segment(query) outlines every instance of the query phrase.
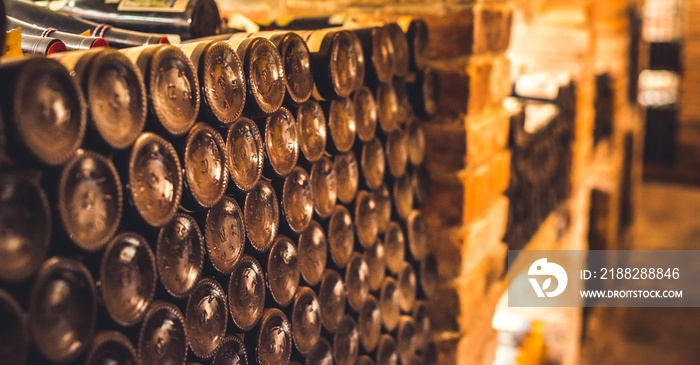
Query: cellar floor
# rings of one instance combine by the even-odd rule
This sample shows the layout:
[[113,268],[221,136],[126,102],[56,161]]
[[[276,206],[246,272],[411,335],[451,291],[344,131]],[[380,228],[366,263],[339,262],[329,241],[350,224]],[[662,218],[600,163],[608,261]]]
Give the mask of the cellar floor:
[[[620,365],[633,364],[657,364],[674,365],[697,364],[700,357],[700,308],[591,308],[587,316],[582,350],[581,365],[604,364]],[[700,187],[695,187],[654,182],[643,184],[639,197],[635,224],[630,231],[627,238],[627,247],[638,249],[700,249]]]

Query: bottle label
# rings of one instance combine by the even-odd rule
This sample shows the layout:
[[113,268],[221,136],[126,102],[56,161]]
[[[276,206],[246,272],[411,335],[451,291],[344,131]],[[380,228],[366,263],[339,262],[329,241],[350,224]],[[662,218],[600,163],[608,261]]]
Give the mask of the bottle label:
[[120,0],[118,7],[119,11],[153,12],[167,12],[180,13],[185,11],[190,0]]
[[67,4],[69,0],[49,0],[47,1],[34,1],[33,4],[47,8],[51,10],[56,11],[60,10]]
[[17,28],[7,32],[6,39],[2,54],[5,56],[22,56],[23,54],[21,48],[21,28]]

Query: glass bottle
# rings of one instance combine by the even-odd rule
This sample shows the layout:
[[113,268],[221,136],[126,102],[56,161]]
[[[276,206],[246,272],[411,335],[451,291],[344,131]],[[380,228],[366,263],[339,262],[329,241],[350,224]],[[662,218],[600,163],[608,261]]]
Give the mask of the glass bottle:
[[279,229],[279,206],[276,193],[268,181],[263,180],[246,195],[244,207],[244,220],[248,238],[253,248],[259,252],[266,252],[271,248],[272,242]]
[[226,152],[225,150],[227,169],[230,175],[231,180],[237,188],[243,191],[249,191],[256,187],[262,175],[265,158],[265,146],[260,132],[255,122],[242,116],[229,127],[226,140]]
[[321,321],[324,328],[331,333],[335,332],[345,311],[346,301],[347,296],[344,281],[338,272],[333,270],[327,269],[324,273],[318,291],[318,296],[321,315]]
[[415,272],[412,265],[405,261],[401,266],[401,268],[398,274],[397,283],[399,291],[399,305],[402,311],[409,313],[413,310],[416,299],[417,285],[417,280]]
[[389,133],[386,141],[385,148],[386,158],[389,169],[388,169],[392,177],[396,178],[404,176],[406,173],[408,158],[408,151],[407,140],[405,132],[399,128]]
[[355,140],[356,130],[356,119],[354,103],[348,98],[335,99],[324,105],[327,114],[326,118],[328,123],[328,130],[331,137],[329,147],[331,151],[342,153],[347,152],[351,150]]
[[341,320],[333,338],[333,356],[336,364],[341,365],[354,365],[358,356],[359,350],[359,335],[356,322],[351,316],[345,315]]
[[366,353],[372,352],[377,346],[380,338],[382,326],[381,317],[381,313],[376,298],[370,294],[358,314],[358,328],[360,341]]
[[72,259],[54,257],[44,262],[38,273],[31,289],[28,313],[28,326],[32,335],[33,341],[40,354],[49,361],[66,363],[75,360],[86,348],[93,336],[96,321],[97,303],[95,285],[92,277],[85,266]]
[[334,363],[333,354],[331,345],[326,338],[321,337],[316,344],[310,351],[307,355],[306,360],[306,365],[333,365]]
[[227,300],[226,294],[219,282],[209,278],[204,278],[198,282],[192,290],[186,304],[185,325],[188,335],[189,345],[195,356],[201,359],[209,359],[213,357],[222,341],[225,336],[228,319]]
[[218,131],[205,123],[197,122],[187,136],[182,154],[182,160],[184,172],[184,181],[186,188],[185,201],[196,208],[210,208],[217,204],[224,196],[228,183],[228,173],[226,168],[225,143]]
[[45,257],[48,249],[52,231],[52,216],[47,196],[36,180],[26,174],[3,171],[0,175],[0,253],[0,279],[12,282],[22,281],[31,275],[39,268]]
[[399,323],[396,340],[397,348],[401,362],[404,364],[410,364],[415,356],[417,351],[415,333],[416,335],[416,328],[414,320],[408,316],[402,316]]
[[312,165],[310,173],[310,184],[312,193],[314,210],[319,217],[323,219],[328,218],[333,212],[337,198],[337,179],[335,170],[330,159],[324,156]]
[[66,52],[68,49],[64,42],[56,38],[50,37],[45,37],[30,35],[22,35],[20,46],[23,55],[48,56],[54,55]]
[[205,241],[210,260],[215,270],[222,274],[229,274],[234,268],[237,262],[243,253],[245,242],[245,229],[243,215],[239,206],[235,199],[227,195],[207,213],[205,227]]
[[161,283],[169,294],[176,298],[182,298],[187,297],[199,278],[202,270],[204,258],[203,238],[198,224],[192,216],[184,213],[177,213],[173,219],[160,229],[157,240],[156,249],[156,261]]
[[362,189],[356,196],[354,211],[356,231],[360,245],[365,248],[370,247],[377,241],[378,225],[377,221],[378,214],[376,204],[373,198],[372,194]]
[[321,328],[320,307],[318,299],[314,291],[307,287],[301,287],[296,294],[292,311],[291,320],[291,329],[296,349],[302,354],[308,354],[318,342],[321,334]]
[[397,365],[399,362],[399,357],[397,351],[396,343],[393,338],[389,335],[383,334],[380,339],[376,355],[376,365]]
[[85,362],[86,365],[120,364],[127,365],[138,365],[138,360],[136,351],[128,338],[120,332],[112,331],[102,331],[95,335],[89,348]]
[[79,84],[88,107],[87,113],[88,119],[88,134],[86,138],[86,143],[92,145],[106,146],[116,149],[124,149],[132,145],[144,129],[147,113],[147,97],[143,75],[130,59],[116,50],[107,48],[101,48],[89,51],[60,53],[52,56],[69,70]]
[[236,52],[230,44],[220,41],[203,41],[179,45],[192,62],[199,80],[201,100],[200,119],[212,122],[224,127],[228,126],[238,119],[244,107],[246,99],[246,83],[242,63]]
[[268,257],[266,274],[268,287],[273,300],[281,307],[285,307],[290,304],[298,290],[300,278],[299,259],[298,252],[292,240],[288,237],[279,235],[275,239]]
[[377,87],[375,101],[376,99],[378,121],[381,129],[385,134],[399,128],[399,121],[401,105],[399,103],[399,99],[396,91],[392,83],[388,83],[384,84],[381,84]]
[[356,312],[361,309],[369,294],[369,269],[365,260],[361,254],[355,252],[348,263],[345,274],[345,281],[347,289],[347,297],[350,307]]
[[393,191],[393,200],[397,215],[400,219],[405,220],[413,209],[413,202],[414,194],[410,176],[409,175],[405,175],[394,180]]
[[294,168],[298,160],[299,146],[297,131],[297,124],[293,115],[285,108],[280,108],[266,117],[265,123],[264,140],[267,155],[267,159],[272,169],[269,175],[280,176],[287,176]]
[[265,279],[263,270],[257,260],[250,256],[245,255],[236,262],[231,273],[228,289],[228,299],[229,309],[233,322],[238,329],[244,332],[251,330],[258,322],[263,314],[265,299]]
[[368,265],[369,275],[369,285],[371,291],[376,291],[380,289],[385,276],[386,268],[385,256],[386,254],[384,244],[378,239],[373,246],[365,249],[363,256]]
[[147,132],[139,136],[133,146],[129,156],[127,185],[126,189],[130,199],[142,219],[151,226],[159,227],[170,221],[175,214],[180,204],[182,192],[182,172],[178,156],[172,144],[163,138],[153,133]]
[[393,331],[396,327],[398,325],[400,313],[399,300],[399,290],[395,280],[391,277],[386,277],[381,287],[379,299],[379,306],[382,317],[382,322],[386,331]]
[[321,281],[326,265],[327,257],[327,242],[325,234],[322,228],[318,222],[312,220],[306,229],[302,231],[298,239],[299,265],[301,274],[304,280],[309,286],[313,286]]
[[39,37],[46,37],[58,39],[65,44],[67,50],[73,51],[80,50],[85,50],[100,47],[109,47],[108,43],[104,38],[91,36],[87,36],[59,31],[54,28],[46,28],[37,26],[12,17],[7,17],[7,28],[2,29],[14,29],[21,28],[22,36],[29,35]]
[[243,341],[236,335],[227,335],[222,341],[212,361],[212,365],[248,365],[249,361],[246,347]]
[[368,142],[363,143],[360,160],[360,165],[366,186],[371,190],[376,190],[382,185],[385,173],[385,157],[384,150],[380,141],[376,137]]
[[78,85],[64,66],[54,59],[41,57],[3,57],[0,61],[0,98],[0,102],[7,135],[7,154],[17,163],[35,161],[52,166],[57,166],[66,162],[75,152],[82,143],[86,128],[86,104]]
[[438,266],[437,259],[433,253],[427,253],[420,262],[419,271],[419,279],[420,285],[425,297],[429,298],[433,297],[437,290],[439,285]]
[[160,301],[156,301],[149,308],[142,323],[139,335],[138,345],[139,363],[144,365],[167,364],[180,364],[184,365],[187,356],[188,336],[187,330],[185,326],[185,321],[179,309],[171,303]]
[[148,97],[149,113],[150,119],[155,121],[158,128],[173,136],[181,136],[187,133],[194,124],[199,113],[201,96],[197,72],[189,57],[180,48],[170,45],[155,45],[124,49],[120,51],[135,64],[143,74]]
[[318,102],[314,100],[309,100],[299,106],[297,110],[297,115],[299,148],[307,161],[312,162],[318,161],[323,155],[325,151],[327,135],[325,115],[322,108]]
[[274,308],[268,308],[265,311],[261,320],[258,332],[256,344],[256,355],[259,365],[268,365],[285,364],[289,362],[292,350],[292,333],[291,326],[288,319],[281,310]]
[[398,274],[401,268],[401,266],[405,257],[405,247],[406,245],[405,238],[402,227],[398,222],[391,221],[385,233],[384,240],[385,261],[387,267],[392,274]]
[[363,142],[368,142],[375,138],[377,122],[377,107],[375,99],[370,89],[366,87],[363,87],[354,92],[352,99],[355,105],[356,125],[357,137]]
[[412,257],[417,261],[420,261],[425,255],[427,251],[428,233],[427,223],[423,213],[419,210],[412,210],[408,217],[406,225],[407,229],[408,247]]
[[59,176],[58,189],[58,210],[62,225],[70,239],[82,249],[93,252],[104,247],[117,230],[121,219],[123,194],[121,182],[116,169],[111,160],[97,153],[81,149],[77,151],[73,158],[64,165]]
[[121,326],[131,326],[139,322],[145,314],[154,297],[157,277],[155,258],[147,241],[139,234],[126,232],[114,237],[107,246],[102,257],[100,268],[100,289],[107,311],[112,319]]
[[334,156],[334,161],[333,161],[338,183],[337,197],[340,202],[347,204],[351,203],[355,198],[359,184],[359,173],[358,164],[356,159],[354,153],[350,152]]
[[341,269],[345,267],[351,256],[354,248],[354,227],[351,214],[343,205],[336,205],[334,208],[329,220],[327,237],[331,258],[335,266]]

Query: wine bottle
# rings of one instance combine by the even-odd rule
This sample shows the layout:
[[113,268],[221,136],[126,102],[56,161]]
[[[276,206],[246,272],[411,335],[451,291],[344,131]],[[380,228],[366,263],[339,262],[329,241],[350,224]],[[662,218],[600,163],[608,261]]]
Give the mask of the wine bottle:
[[334,364],[331,344],[328,341],[328,340],[322,337],[318,341],[314,347],[309,352],[306,357],[306,365],[319,364]]
[[393,44],[386,27],[381,26],[375,27],[354,27],[347,29],[355,34],[360,42],[364,56],[366,69],[365,76],[366,82],[370,85],[377,85],[378,82],[385,83],[390,83],[395,72],[395,58]]
[[204,41],[180,45],[180,47],[191,60],[196,71],[199,80],[201,100],[200,115],[199,119],[212,122],[225,127],[236,121],[244,108],[246,97],[246,84],[242,62],[233,48],[228,43],[219,41]]
[[385,145],[386,160],[389,168],[388,170],[392,177],[397,178],[401,177],[405,175],[408,161],[408,157],[407,136],[403,129],[399,128],[388,134]]
[[296,119],[286,108],[280,108],[266,117],[264,128],[264,138],[265,148],[267,155],[267,160],[270,166],[267,170],[266,176],[284,177],[292,172],[298,160],[299,148]]
[[345,275],[345,282],[347,290],[347,295],[348,303],[353,311],[357,312],[361,309],[369,294],[369,269],[363,256],[355,251],[351,257],[347,265]]
[[143,129],[146,122],[147,106],[147,96],[143,77],[141,71],[124,55],[113,49],[100,48],[95,50],[59,53],[52,56],[66,67],[75,78],[80,86],[88,107],[88,132],[85,143],[101,150],[106,148],[123,149],[132,145]]
[[425,67],[427,56],[427,49],[429,38],[429,33],[427,23],[422,19],[416,17],[406,16],[401,16],[396,21],[405,34],[406,40],[407,40],[408,50],[409,70],[417,70]]
[[192,216],[184,213],[177,213],[174,218],[160,229],[157,239],[156,250],[156,259],[158,272],[161,282],[168,293],[175,298],[182,298],[187,297],[199,278],[202,270],[205,255],[203,245],[203,238],[198,224]]
[[185,194],[183,194],[183,203],[193,209],[210,208],[217,204],[224,197],[228,184],[228,174],[226,166],[225,143],[218,131],[206,123],[198,122],[192,128],[187,136],[181,153],[184,175]]
[[245,229],[243,214],[238,203],[231,196],[225,195],[217,204],[209,210],[206,216],[204,233],[206,246],[210,261],[217,272],[226,275],[233,271],[237,262],[243,254],[245,242]]
[[299,148],[304,158],[309,162],[317,162],[323,155],[326,147],[327,133],[325,115],[322,108],[318,102],[314,100],[309,100],[298,107],[296,117],[298,128],[298,132]]
[[228,286],[228,302],[230,314],[234,324],[238,330],[245,332],[250,331],[260,320],[263,314],[265,299],[265,280],[262,268],[257,260],[250,256],[244,255],[234,264],[231,274]]
[[356,159],[354,153],[350,152],[334,156],[334,169],[336,172],[336,176],[338,183],[337,197],[340,202],[347,204],[351,203],[355,198],[359,184],[359,173],[358,164]]
[[20,46],[23,54],[26,55],[47,56],[60,53],[67,51],[67,47],[61,40],[54,38],[29,35],[22,35]]
[[89,348],[85,362],[86,365],[96,365],[113,363],[127,365],[138,365],[138,360],[136,351],[128,338],[120,332],[112,331],[102,331],[95,335]]
[[70,2],[54,1],[38,2],[50,9],[70,16],[129,29],[151,33],[175,33],[184,39],[198,38],[221,33],[221,23],[218,6],[214,0],[182,0],[166,4],[146,2],[137,0],[130,0],[118,2],[107,2],[96,0],[78,0]]
[[400,313],[399,300],[399,290],[395,280],[391,277],[386,277],[381,287],[379,299],[379,306],[382,318],[383,327],[388,331],[393,331],[396,327],[398,325]]
[[377,118],[377,108],[374,96],[371,91],[366,86],[354,92],[352,98],[355,105],[356,129],[358,138],[363,142],[370,142],[374,137],[376,132]]
[[91,275],[85,266],[75,260],[64,258],[54,257],[44,262],[31,288],[28,312],[28,326],[33,338],[33,342],[39,352],[47,361],[54,362],[67,363],[75,360],[84,352],[93,335],[96,321],[97,307],[95,284]]
[[192,290],[186,304],[185,325],[187,331],[190,348],[196,357],[202,359],[208,359],[212,358],[225,336],[228,321],[227,300],[226,294],[220,284],[215,280],[208,278],[204,278],[199,281]]
[[310,53],[305,41],[297,33],[281,31],[255,32],[247,36],[252,37],[262,37],[267,38],[276,45],[281,56],[284,67],[286,88],[287,92],[285,100],[288,105],[301,104],[307,101],[311,97],[314,87],[314,83],[310,59]]
[[258,329],[255,344],[256,356],[258,364],[263,365],[268,365],[287,364],[290,359],[292,351],[292,332],[290,322],[281,310],[274,308],[269,308],[265,310]]
[[330,135],[330,143],[328,147],[330,152],[344,153],[351,150],[355,140],[356,130],[356,125],[355,106],[349,98],[342,98],[322,103],[328,124],[328,131]]
[[262,176],[265,159],[265,146],[259,130],[255,122],[245,117],[241,117],[230,126],[227,133],[226,144],[226,161],[227,167],[231,180],[237,188],[243,191],[249,191],[257,186]]
[[359,356],[357,360],[356,365],[374,365],[374,362],[369,356],[365,355],[361,355],[363,356]]
[[157,278],[157,272],[155,258],[147,241],[141,236],[135,233],[125,232],[113,238],[103,253],[100,268],[100,287],[105,306],[110,317],[121,326],[131,326],[139,322],[145,314],[154,297]]
[[417,285],[417,280],[415,272],[412,265],[407,262],[403,262],[399,271],[398,276],[397,283],[399,291],[399,306],[403,312],[409,313],[413,310],[416,299]]
[[67,161],[82,143],[86,128],[86,105],[78,86],[65,67],[55,60],[41,57],[3,57],[0,61],[0,84],[4,85],[0,91],[0,107],[8,136],[6,149],[9,157],[17,163],[31,164],[35,161],[52,166],[57,166]]
[[354,246],[354,227],[351,213],[342,205],[336,205],[333,209],[328,225],[327,234],[329,249],[332,261],[337,268],[342,269],[346,266],[352,254]]
[[314,76],[314,97],[318,100],[328,100],[341,97],[347,97],[364,83],[365,63],[361,45],[356,35],[346,30],[330,28],[313,31],[296,31],[306,41],[310,54],[311,66]]
[[305,282],[310,286],[314,286],[322,280],[324,270],[327,260],[327,242],[325,234],[319,223],[312,220],[306,229],[302,231],[298,238],[298,250],[301,254],[299,256],[299,265],[301,274]]
[[412,314],[412,317],[416,325],[415,337],[416,347],[421,349],[425,348],[430,338],[431,324],[430,315],[428,311],[428,307],[426,301],[417,301]]
[[386,162],[384,149],[380,141],[376,137],[368,142],[363,142],[360,155],[360,165],[363,177],[364,184],[371,190],[376,190],[382,186],[384,179]]
[[377,214],[377,227],[380,234],[385,232],[388,226],[392,216],[392,209],[391,194],[387,186],[383,183],[380,187],[371,193],[373,196],[375,202]]
[[393,67],[394,75],[400,77],[404,77],[408,74],[410,63],[410,47],[408,41],[407,36],[398,24],[394,22],[388,22],[383,26],[388,36],[393,49]]
[[406,143],[409,163],[414,166],[419,166],[424,162],[426,146],[425,134],[423,128],[417,118],[411,118],[407,123],[405,131],[407,140]]
[[111,47],[120,48],[133,47],[151,44],[178,44],[181,37],[174,35],[144,33],[115,28],[106,24],[100,24],[74,17],[39,6],[29,1],[21,0],[6,0],[5,3],[7,15],[31,24],[46,28],[60,26],[59,30],[69,33],[78,34],[82,34],[83,32],[90,31],[91,36],[103,38],[107,40]]
[[392,274],[398,274],[401,268],[405,255],[405,245],[406,247],[405,236],[402,228],[399,222],[391,221],[384,236],[384,246],[386,266]]
[[415,72],[407,78],[407,88],[408,98],[415,112],[421,116],[433,116],[437,111],[439,87],[439,80],[435,71],[429,67],[425,67]]
[[109,47],[109,43],[104,38],[79,35],[70,33],[62,32],[53,28],[43,28],[11,17],[7,17],[7,30],[21,28],[22,36],[28,35],[42,37],[48,37],[57,39],[63,42],[66,46],[67,50],[83,50],[101,47]]
[[394,205],[397,215],[401,220],[405,220],[408,216],[413,208],[414,194],[410,176],[409,175],[405,175],[394,180],[392,192]]
[[16,299],[11,294],[0,288],[0,322],[3,323],[3,328],[0,332],[0,351],[3,355],[3,362],[9,365],[21,365],[27,362],[30,341],[27,326],[27,320],[25,315]]
[[266,252],[271,248],[273,240],[279,229],[279,207],[277,195],[271,185],[268,181],[263,180],[246,195],[244,207],[244,218],[245,226],[248,238],[254,250],[261,253]]
[[182,175],[181,166],[176,152],[173,146],[163,138],[153,133],[147,132],[138,137],[131,150],[128,159],[128,168],[126,192],[139,217],[149,225],[155,227],[163,226],[173,218],[180,204],[182,192]]
[[266,273],[267,285],[272,298],[275,303],[281,307],[286,307],[291,303],[298,290],[300,278],[299,257],[297,249],[293,242],[289,237],[278,235],[275,240],[269,253],[266,263]]
[[236,335],[227,335],[222,341],[212,361],[212,365],[248,365],[249,363],[247,350],[243,341]]
[[314,210],[318,216],[324,219],[329,217],[333,212],[337,198],[337,179],[333,164],[330,159],[326,157],[322,157],[319,161],[315,162],[311,167],[310,178],[310,184],[312,193]]
[[310,181],[309,175],[304,168],[300,166],[296,166],[288,176],[284,179],[281,197],[281,204],[285,219],[286,227],[294,233],[299,234],[308,227],[313,216],[313,192]]
[[244,110],[244,114],[249,117],[258,118],[277,111],[282,104],[286,92],[284,68],[280,54],[277,48],[270,40],[261,37],[245,38],[227,41],[235,49],[243,65],[247,88],[247,93]]
[[46,194],[39,184],[37,180],[26,174],[3,171],[0,175],[0,207],[0,224],[3,228],[0,232],[0,249],[3,253],[0,257],[0,279],[12,282],[18,282],[26,279],[36,271],[44,260],[48,249],[52,230],[52,214]]
[[406,364],[411,364],[416,356],[417,349],[415,344],[416,326],[414,320],[409,316],[402,316],[399,321],[396,339],[397,350],[401,363]]
[[374,245],[364,250],[363,256],[368,266],[369,278],[369,286],[371,291],[376,291],[380,289],[384,279],[386,270],[386,254],[384,245],[381,240],[377,240]]
[[174,136],[181,136],[187,133],[194,124],[200,108],[200,91],[199,84],[194,67],[188,56],[178,47],[170,45],[155,45],[125,49],[121,51],[140,69],[144,77],[148,96],[149,114],[159,128]]
[[357,195],[354,204],[354,219],[358,240],[360,245],[365,248],[370,247],[376,242],[378,233],[378,214],[376,204],[372,194],[362,189]]
[[397,352],[397,348],[396,343],[392,337],[387,334],[383,334],[380,339],[377,349],[375,365],[394,365],[399,363],[399,356]]
[[303,355],[307,354],[312,350],[319,340],[321,333],[321,327],[320,308],[318,299],[314,291],[307,287],[300,287],[294,299],[294,303],[291,316],[291,329],[295,348]]
[[139,364],[184,364],[187,356],[188,334],[185,325],[185,321],[181,312],[176,306],[171,303],[160,301],[155,301],[149,308],[143,320],[139,335],[138,344]]
[[438,271],[438,266],[437,259],[434,254],[429,253],[420,261],[419,268],[419,278],[420,286],[425,297],[432,298],[437,291],[439,282]]
[[318,296],[321,315],[321,322],[326,331],[333,333],[335,332],[345,311],[347,296],[345,285],[341,276],[337,271],[328,269],[324,271],[318,291]]
[[399,99],[396,90],[393,85],[393,83],[388,83],[384,84],[380,84],[376,90],[376,100],[378,120],[380,127],[383,132],[388,133],[399,128],[399,119],[401,106],[399,103]]
[[428,235],[428,229],[426,220],[421,211],[417,210],[413,210],[409,215],[406,222],[406,235],[408,239],[408,246],[410,254],[415,261],[420,261],[425,255],[427,251]]
[[379,342],[382,326],[381,315],[377,300],[373,295],[369,295],[367,299],[358,314],[358,321],[357,319],[360,342],[367,353],[374,351]]
[[356,322],[351,316],[345,315],[340,322],[337,330],[334,334],[333,341],[333,357],[337,365],[354,365],[358,356],[359,350],[359,335]]
[[113,236],[117,229],[121,220],[123,196],[121,183],[116,169],[111,160],[97,153],[80,149],[73,158],[66,163],[61,170],[58,182],[58,210],[62,227],[70,239],[83,250],[93,252],[103,248]]
[[428,199],[430,195],[431,183],[430,174],[425,165],[415,166],[412,170],[411,168],[410,179],[412,188],[414,195],[414,201],[416,206],[420,207],[427,203]]

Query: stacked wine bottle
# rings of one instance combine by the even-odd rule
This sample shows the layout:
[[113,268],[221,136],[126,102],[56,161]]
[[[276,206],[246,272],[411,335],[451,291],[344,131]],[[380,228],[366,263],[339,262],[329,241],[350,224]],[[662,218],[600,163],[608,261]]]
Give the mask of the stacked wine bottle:
[[426,301],[437,289],[437,264],[429,250],[426,222],[420,208],[428,196],[421,118],[435,112],[435,75],[422,63],[427,31],[423,22],[415,18],[402,29],[395,23],[303,30],[228,34],[187,41],[181,45],[159,44],[119,49],[103,47],[55,54],[49,57],[0,57],[0,107],[2,111],[0,190],[0,346],[2,363],[171,364],[199,363],[270,364],[419,364],[437,361]]

